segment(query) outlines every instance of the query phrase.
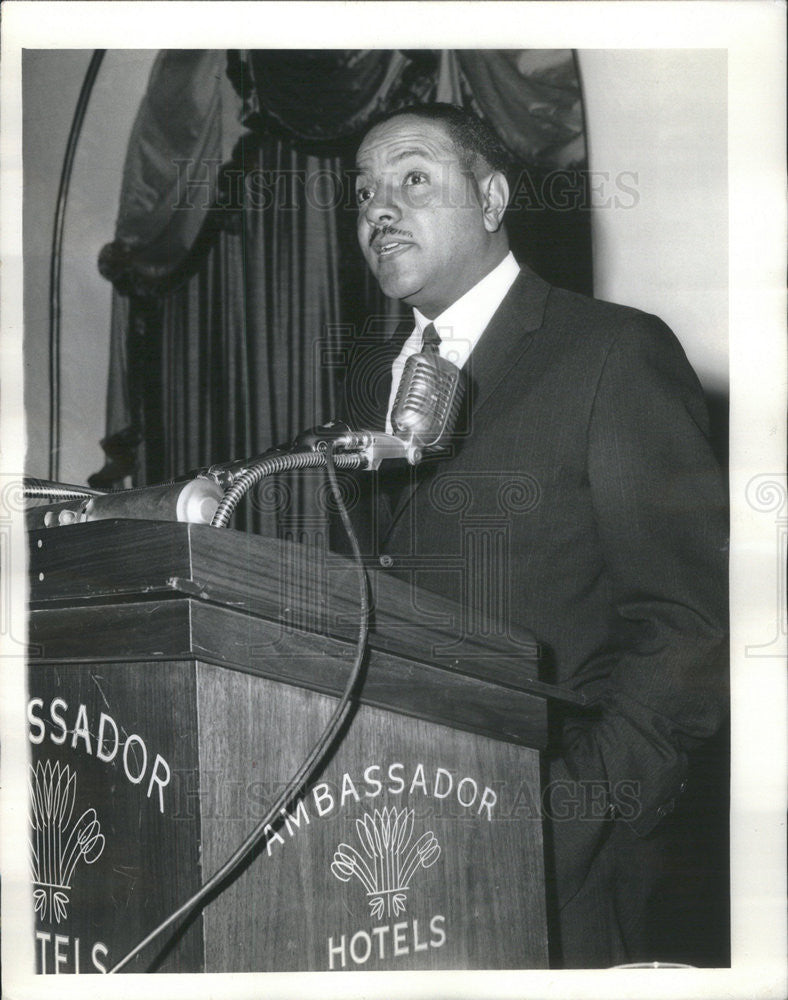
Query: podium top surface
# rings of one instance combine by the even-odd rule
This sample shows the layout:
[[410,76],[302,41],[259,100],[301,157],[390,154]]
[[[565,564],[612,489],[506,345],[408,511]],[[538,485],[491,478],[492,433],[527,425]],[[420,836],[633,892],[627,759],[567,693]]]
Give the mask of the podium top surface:
[[[192,602],[198,606],[234,612],[299,633],[355,644],[358,633],[359,587],[356,567],[350,560],[315,548],[230,530],[172,522],[119,520],[103,521],[30,531],[31,608],[35,611],[130,605],[145,602]],[[539,680],[538,647],[531,633],[521,630],[496,630],[495,623],[477,621],[472,635],[467,628],[462,608],[441,596],[421,590],[379,568],[368,568],[373,608],[369,649],[440,670],[448,688],[469,679],[512,692],[577,704],[582,700],[572,692],[557,689]]]

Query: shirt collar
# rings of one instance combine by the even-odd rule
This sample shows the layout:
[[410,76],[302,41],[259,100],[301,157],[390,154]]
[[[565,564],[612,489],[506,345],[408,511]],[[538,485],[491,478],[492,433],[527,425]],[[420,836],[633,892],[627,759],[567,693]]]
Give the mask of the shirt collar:
[[423,329],[431,322],[433,323],[441,339],[440,353],[459,366],[464,365],[491,319],[517,277],[520,269],[513,255],[510,251],[505,258],[489,273],[437,317],[431,321],[415,308],[413,312],[416,329],[415,333],[420,347]]

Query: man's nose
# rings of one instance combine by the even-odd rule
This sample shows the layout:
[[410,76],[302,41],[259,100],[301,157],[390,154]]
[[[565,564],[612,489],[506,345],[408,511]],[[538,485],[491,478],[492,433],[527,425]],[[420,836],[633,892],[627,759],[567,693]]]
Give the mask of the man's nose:
[[389,185],[381,185],[369,199],[364,207],[364,216],[372,226],[378,227],[398,221],[402,215],[401,208]]

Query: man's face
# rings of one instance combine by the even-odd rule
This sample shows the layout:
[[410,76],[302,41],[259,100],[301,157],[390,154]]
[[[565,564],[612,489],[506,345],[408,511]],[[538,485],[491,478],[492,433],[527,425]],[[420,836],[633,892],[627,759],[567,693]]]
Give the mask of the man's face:
[[475,284],[489,271],[489,236],[475,179],[462,170],[454,145],[441,123],[403,114],[372,129],[362,142],[357,157],[358,240],[365,258],[385,294],[419,308],[428,318],[434,318]]

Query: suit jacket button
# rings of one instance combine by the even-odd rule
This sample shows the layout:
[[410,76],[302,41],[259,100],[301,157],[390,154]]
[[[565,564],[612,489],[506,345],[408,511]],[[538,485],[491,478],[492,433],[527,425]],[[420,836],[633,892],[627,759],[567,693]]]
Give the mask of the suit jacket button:
[[379,563],[382,568],[390,568],[394,565],[394,561],[392,557],[388,555],[381,555],[379,558]]

